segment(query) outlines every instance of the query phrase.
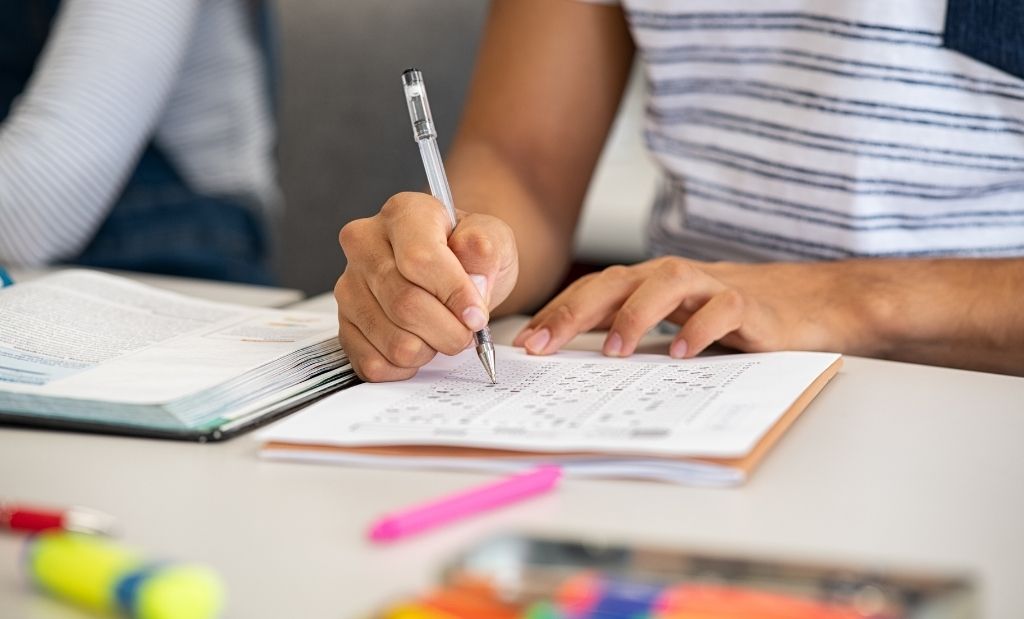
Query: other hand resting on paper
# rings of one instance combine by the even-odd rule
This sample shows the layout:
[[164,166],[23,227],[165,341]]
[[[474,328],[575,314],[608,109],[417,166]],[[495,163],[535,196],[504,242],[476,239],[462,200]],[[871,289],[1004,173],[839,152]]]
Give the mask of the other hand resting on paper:
[[831,262],[743,264],[698,262],[677,257],[663,257],[628,267],[616,266],[578,280],[544,307],[513,341],[535,354],[551,354],[579,333],[597,327],[610,329],[602,350],[610,356],[632,355],[641,336],[663,319],[682,325],[668,352],[676,358],[692,357],[716,341],[745,352],[784,350],[827,350],[850,354],[1021,373],[1020,323],[1013,321],[998,329],[1010,296],[1024,274],[1020,259],[965,260],[934,259],[851,260]]
[[667,351],[675,358],[692,358],[717,340],[733,348],[752,352],[791,349],[863,352],[869,327],[864,317],[873,314],[872,297],[859,294],[863,287],[850,284],[858,278],[856,264],[755,264],[703,263],[669,255],[630,266],[614,266],[579,279],[540,310],[513,341],[533,354],[547,354],[557,351],[577,335],[595,328],[609,328],[602,350],[608,356],[631,356],[643,335],[664,319],[682,326]]

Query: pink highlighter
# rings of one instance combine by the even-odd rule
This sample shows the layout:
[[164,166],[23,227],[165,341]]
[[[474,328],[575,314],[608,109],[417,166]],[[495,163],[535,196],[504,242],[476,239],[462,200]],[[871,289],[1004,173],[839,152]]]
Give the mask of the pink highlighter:
[[518,474],[500,481],[462,492],[452,496],[409,508],[400,512],[384,516],[373,524],[369,531],[369,538],[375,542],[388,542],[450,522],[550,491],[562,476],[560,467],[544,465],[525,473]]

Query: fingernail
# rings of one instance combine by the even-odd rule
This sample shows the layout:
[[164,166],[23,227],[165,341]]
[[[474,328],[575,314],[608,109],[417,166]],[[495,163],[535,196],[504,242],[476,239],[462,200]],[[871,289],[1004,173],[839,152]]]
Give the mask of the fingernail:
[[610,334],[605,343],[604,350],[604,354],[607,356],[618,356],[621,354],[623,343],[621,336],[616,331]]
[[551,338],[551,335],[549,329],[543,328],[530,336],[525,343],[525,347],[529,352],[536,353],[542,352],[549,342]]
[[462,318],[465,325],[474,332],[483,329],[487,323],[486,318],[483,312],[479,307],[471,306],[463,311]]
[[687,352],[688,347],[685,340],[679,339],[671,345],[669,353],[671,357],[678,359],[684,358]]
[[518,346],[527,339],[534,333],[535,329],[533,328],[527,328],[522,331],[514,338],[513,345]]
[[488,280],[485,275],[476,274],[472,274],[469,276],[485,303],[487,300],[487,294]]

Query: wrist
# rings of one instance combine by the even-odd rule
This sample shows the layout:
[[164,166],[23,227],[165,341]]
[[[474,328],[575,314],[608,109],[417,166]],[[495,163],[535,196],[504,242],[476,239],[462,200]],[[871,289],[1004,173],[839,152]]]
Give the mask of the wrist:
[[892,264],[886,261],[866,260],[852,260],[832,263],[833,285],[839,289],[835,294],[840,300],[841,311],[837,312],[840,328],[847,336],[844,351],[850,354],[879,358],[891,358],[900,346],[900,342],[908,335],[910,325],[905,324],[907,317],[903,301],[904,291],[897,283]]
[[884,269],[877,269],[873,261],[850,260],[837,262],[764,263],[760,264],[717,263],[708,265],[709,270],[724,282],[745,292],[751,301],[758,302],[777,320],[775,336],[779,347],[800,350],[826,350],[861,356],[885,357],[892,346],[892,333],[895,317],[899,316],[898,303]]

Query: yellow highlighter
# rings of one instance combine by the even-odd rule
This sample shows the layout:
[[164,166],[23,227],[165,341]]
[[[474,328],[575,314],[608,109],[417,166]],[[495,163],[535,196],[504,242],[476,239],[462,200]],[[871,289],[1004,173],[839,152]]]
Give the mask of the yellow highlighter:
[[216,573],[204,566],[147,561],[139,554],[105,538],[65,532],[39,534],[29,540],[25,555],[24,567],[30,579],[43,591],[94,612],[115,613],[135,619],[213,619],[221,613],[224,597],[223,585]]

